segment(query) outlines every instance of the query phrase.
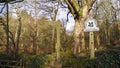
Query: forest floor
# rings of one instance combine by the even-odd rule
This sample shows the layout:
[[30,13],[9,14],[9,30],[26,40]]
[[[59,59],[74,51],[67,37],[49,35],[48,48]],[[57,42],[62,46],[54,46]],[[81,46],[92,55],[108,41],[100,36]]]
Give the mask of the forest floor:
[[[84,56],[80,56],[76,57],[72,55],[68,56],[70,57],[65,57],[61,59],[63,60],[62,63],[63,67],[61,68],[66,68],[63,66],[68,66],[68,68],[120,68],[120,44],[116,44],[118,45],[107,45],[103,47],[102,47],[95,52],[95,57],[96,55],[95,59],[90,59],[87,51],[86,56],[82,57]],[[0,65],[2,61],[2,64],[9,63],[9,64],[13,64],[17,65],[15,64],[19,63],[18,66],[23,64],[21,60],[20,59],[20,58],[15,59],[14,57],[13,59],[13,56],[8,57],[8,56],[4,54],[0,54]],[[29,59],[27,58],[24,60]],[[33,56],[32,54],[31,56]],[[29,56],[25,56],[27,57]],[[4,63],[3,61],[4,59]]]

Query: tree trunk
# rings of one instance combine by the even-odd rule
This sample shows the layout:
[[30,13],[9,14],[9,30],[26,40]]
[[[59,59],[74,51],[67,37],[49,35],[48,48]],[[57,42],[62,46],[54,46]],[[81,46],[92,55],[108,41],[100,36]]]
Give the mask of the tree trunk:
[[60,51],[61,47],[60,40],[60,22],[56,22],[57,26],[56,28],[57,32],[57,37],[56,48],[57,58],[57,62],[61,61],[60,60]]
[[19,18],[18,21],[19,21],[18,26],[16,33],[15,40],[16,41],[15,48],[15,57],[17,57],[19,48],[19,42],[21,33],[21,29],[22,25],[21,18]]
[[82,30],[81,42],[82,46],[82,50],[86,49],[85,48],[85,36],[83,31]]
[[[52,52],[55,52],[55,28],[53,28],[52,31]],[[55,24],[54,22],[53,24]]]
[[19,42],[21,33],[21,29],[22,25],[20,12],[19,8],[20,10],[19,6],[19,4],[16,10],[17,15],[18,13],[17,17],[18,15],[18,24],[15,36],[15,55],[13,56],[17,57],[18,53],[19,46]]
[[79,45],[79,48],[78,53],[79,53],[83,50],[85,50],[85,36],[83,30],[80,35],[80,38],[78,39],[81,39],[79,43],[82,45]]
[[97,38],[97,45],[99,48],[100,44],[100,35],[98,33]]
[[6,52],[8,56],[9,54],[9,12],[8,14],[9,10],[9,7],[7,2],[6,8],[7,6],[6,10],[7,8],[7,17],[6,30],[6,41],[7,39],[6,46]]
[[[78,47],[80,44],[80,35],[83,31],[84,23],[84,19],[82,17],[80,20],[76,20],[74,33],[74,53],[76,56],[78,51]],[[81,48],[80,47],[80,49],[81,49]],[[80,50],[79,49],[79,51],[80,51]]]
[[109,34],[109,27],[108,18],[105,23],[105,27],[106,27],[105,31],[106,37],[106,41],[107,45],[110,45],[110,41]]
[[33,53],[36,54],[37,54],[38,49],[37,42],[37,32],[38,34],[37,29],[37,11],[36,13],[37,9],[36,0],[34,0],[35,4],[34,2],[35,7],[34,5],[35,10],[34,8],[35,12],[35,16],[34,27],[34,28],[33,41]]

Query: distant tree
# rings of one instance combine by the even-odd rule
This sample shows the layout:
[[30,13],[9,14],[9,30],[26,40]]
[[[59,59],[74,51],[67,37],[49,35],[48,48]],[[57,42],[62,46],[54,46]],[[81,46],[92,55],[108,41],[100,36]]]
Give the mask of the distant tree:
[[17,19],[18,17],[18,22],[16,31],[15,36],[15,54],[17,58],[18,56],[19,46],[20,42],[19,44],[20,40],[21,32],[22,26],[22,22],[21,17],[22,19],[20,12],[21,14],[20,10],[20,6],[18,5],[16,9]]
[[4,18],[0,18],[0,43],[1,41],[0,46],[5,46],[6,41],[5,28],[5,22]]

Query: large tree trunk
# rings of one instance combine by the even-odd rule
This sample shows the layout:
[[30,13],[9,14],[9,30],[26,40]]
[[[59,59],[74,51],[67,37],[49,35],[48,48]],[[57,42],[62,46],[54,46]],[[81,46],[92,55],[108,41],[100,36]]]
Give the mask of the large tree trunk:
[[82,46],[84,49],[84,44],[85,46],[84,41],[84,37],[83,38],[84,34],[82,34],[83,31],[84,23],[87,17],[88,19],[90,12],[90,11],[92,8],[92,7],[96,0],[83,0],[85,1],[82,0],[78,2],[75,0],[65,0],[65,1],[68,6],[68,8],[73,16],[74,16],[75,21],[76,21],[74,33],[74,53],[76,56],[78,49],[78,47],[80,43],[80,35],[81,35],[83,35],[81,37],[83,37],[81,38],[82,42]]
[[[83,35],[81,34],[83,32],[83,28],[84,28],[84,19],[82,18],[80,20],[76,20],[76,24],[75,24],[75,30],[74,30],[74,53],[76,55],[78,51],[78,47],[80,45],[80,35]],[[84,38],[84,37],[81,37],[81,38]],[[82,49],[80,48],[80,49]],[[81,47],[81,46],[80,46]],[[80,51],[80,50],[79,51]]]

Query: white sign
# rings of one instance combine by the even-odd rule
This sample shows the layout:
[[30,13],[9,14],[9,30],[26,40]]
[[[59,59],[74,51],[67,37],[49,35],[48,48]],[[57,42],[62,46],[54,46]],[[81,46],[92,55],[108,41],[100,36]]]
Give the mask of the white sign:
[[92,18],[88,18],[85,22],[85,27],[84,32],[88,32],[99,31],[99,27],[97,27],[97,21],[96,20]]

